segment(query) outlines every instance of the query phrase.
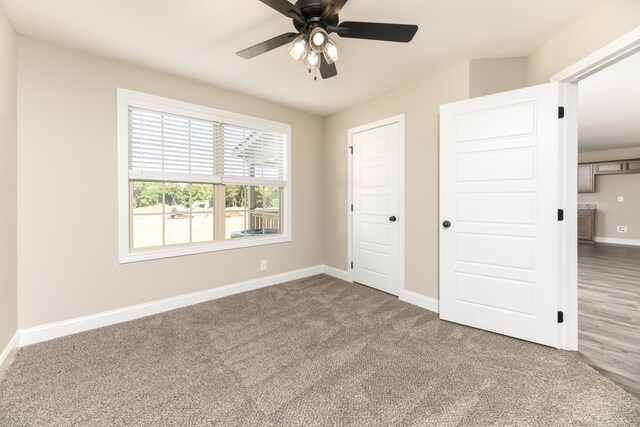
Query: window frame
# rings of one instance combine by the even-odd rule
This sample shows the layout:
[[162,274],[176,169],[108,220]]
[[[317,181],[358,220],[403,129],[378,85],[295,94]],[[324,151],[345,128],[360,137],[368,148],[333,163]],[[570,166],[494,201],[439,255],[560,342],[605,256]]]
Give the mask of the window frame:
[[[118,182],[119,254],[119,264],[220,251],[289,242],[293,239],[291,226],[292,210],[291,196],[292,192],[291,171],[291,125],[222,110],[121,88],[117,88]],[[232,239],[215,240],[211,242],[193,243],[177,246],[164,246],[136,249],[131,248],[130,202],[128,108],[131,105],[180,115],[221,122],[225,121],[237,125],[283,133],[285,137],[285,185],[282,190],[282,212],[281,233],[274,236],[255,236]],[[217,181],[214,185],[225,185]]]

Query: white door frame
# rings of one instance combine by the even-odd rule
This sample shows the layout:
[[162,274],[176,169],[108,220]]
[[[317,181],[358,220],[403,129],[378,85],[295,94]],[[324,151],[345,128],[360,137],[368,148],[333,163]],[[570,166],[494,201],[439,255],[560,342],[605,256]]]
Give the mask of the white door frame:
[[559,346],[567,350],[578,350],[578,265],[577,242],[577,203],[578,125],[578,82],[583,79],[640,51],[640,26],[625,35],[555,75],[551,78],[551,82],[571,83],[561,95],[566,114],[563,128],[561,130],[564,134],[564,146],[560,148],[560,164],[563,169],[559,171],[559,176],[563,179],[560,183],[560,207],[564,206],[565,214],[565,222],[560,240],[560,252],[563,257],[561,264],[561,276],[559,294],[559,309],[564,311],[564,327],[559,329]]
[[398,146],[398,172],[399,176],[398,185],[398,200],[399,206],[398,219],[399,225],[398,246],[398,270],[399,298],[402,299],[405,289],[405,231],[406,227],[405,202],[405,115],[401,114],[396,116],[391,117],[356,127],[348,129],[347,147],[348,167],[348,200],[347,206],[348,228],[348,248],[347,259],[348,281],[353,283],[353,270],[351,267],[353,244],[352,240],[353,220],[351,209],[353,202],[353,179],[352,175],[353,167],[353,157],[350,149],[353,145],[353,136],[357,133],[385,126],[396,123],[399,125],[400,138]]

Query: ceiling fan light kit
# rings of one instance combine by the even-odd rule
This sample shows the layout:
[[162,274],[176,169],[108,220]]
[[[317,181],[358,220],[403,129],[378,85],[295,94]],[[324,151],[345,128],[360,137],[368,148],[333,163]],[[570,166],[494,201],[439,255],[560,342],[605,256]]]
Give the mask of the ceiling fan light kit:
[[328,64],[332,64],[338,60],[341,50],[335,41],[330,38],[325,30],[321,27],[317,27],[308,34],[305,33],[298,36],[289,46],[289,52],[292,58],[297,61],[301,60],[306,66],[319,67],[320,63],[320,55],[322,55]]
[[295,5],[286,0],[259,0],[263,3],[291,19],[298,33],[285,33],[238,52],[238,56],[249,59],[289,43],[288,52],[294,60],[303,62],[307,67],[319,70],[322,78],[326,79],[338,75],[335,63],[340,57],[343,49],[328,35],[334,33],[344,38],[352,38],[385,41],[402,42],[406,43],[412,40],[418,29],[417,25],[394,24],[366,22],[339,22],[338,14],[348,0],[298,0]]

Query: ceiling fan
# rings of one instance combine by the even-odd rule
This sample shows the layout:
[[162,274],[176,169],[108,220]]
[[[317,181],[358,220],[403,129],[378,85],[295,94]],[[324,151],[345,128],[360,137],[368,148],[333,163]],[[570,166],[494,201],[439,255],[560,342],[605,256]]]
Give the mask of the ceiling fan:
[[289,43],[289,53],[296,60],[301,60],[310,69],[319,69],[322,78],[326,79],[337,75],[337,70],[335,64],[341,53],[340,48],[336,42],[330,38],[329,34],[334,33],[343,38],[352,38],[385,41],[402,42],[406,43],[412,40],[418,29],[416,25],[364,22],[339,22],[338,14],[348,0],[298,0],[295,5],[286,0],[259,0],[292,20],[297,32],[288,32],[275,37],[238,52],[238,56],[249,59]]

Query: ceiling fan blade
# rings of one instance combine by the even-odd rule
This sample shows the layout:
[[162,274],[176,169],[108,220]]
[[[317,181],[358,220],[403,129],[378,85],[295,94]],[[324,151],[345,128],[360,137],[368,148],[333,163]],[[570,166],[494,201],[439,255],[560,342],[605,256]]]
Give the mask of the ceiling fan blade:
[[417,25],[394,24],[384,23],[360,22],[344,22],[339,25],[339,28],[345,28],[349,30],[345,32],[337,32],[342,38],[351,38],[398,42],[411,42],[418,29]]
[[330,16],[338,14],[342,8],[347,2],[349,0],[323,0],[322,3],[323,11],[320,17],[321,20],[324,20]]
[[250,59],[291,42],[297,35],[297,33],[288,32],[290,33],[285,33],[268,40],[264,41],[246,49],[237,52],[237,55],[241,57],[246,59]]
[[259,0],[270,7],[275,10],[288,17],[292,17],[289,13],[292,9],[297,16],[304,16],[302,12],[298,7],[291,3],[287,0]]
[[333,77],[337,75],[337,70],[335,64],[336,63],[329,64],[326,60],[323,55],[321,55],[320,74],[323,79],[327,79]]

